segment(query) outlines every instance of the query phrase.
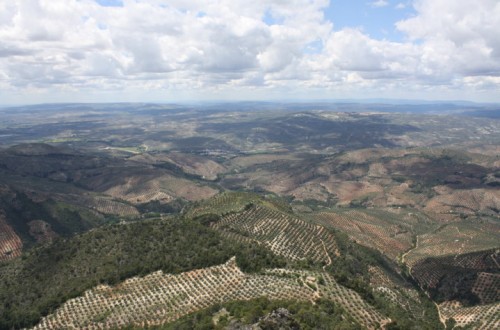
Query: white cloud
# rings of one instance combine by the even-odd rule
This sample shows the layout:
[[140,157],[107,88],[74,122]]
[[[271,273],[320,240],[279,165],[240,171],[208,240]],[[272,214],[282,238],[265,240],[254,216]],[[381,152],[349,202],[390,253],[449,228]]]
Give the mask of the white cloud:
[[[149,79],[160,73],[173,84],[178,75],[168,73],[181,72],[180,76],[207,77],[207,82],[225,82],[249,72],[253,75],[255,71],[274,71],[283,69],[296,57],[300,57],[302,48],[308,43],[327,34],[331,25],[322,19],[322,9],[329,3],[321,0],[267,1],[258,0],[253,2],[228,0],[212,1],[171,1],[168,6],[163,6],[161,1],[138,2],[130,0],[124,1],[124,7],[103,7],[90,0],[79,1],[57,0],[19,0],[0,3],[1,22],[0,27],[0,58],[7,58],[0,63],[0,68],[8,72],[12,85],[40,85],[50,77],[63,75],[68,83],[80,81],[87,76],[101,76],[106,79]],[[283,20],[281,25],[268,26],[261,20],[266,11]],[[43,78],[33,79],[33,72],[43,74]]]
[[422,45],[421,60],[429,64],[430,68],[435,68],[450,75],[477,76],[500,76],[500,35],[497,30],[500,25],[500,2],[493,0],[479,0],[471,2],[444,0],[425,1],[419,0],[415,5],[418,15],[412,18],[397,23],[397,27],[408,35],[411,41],[421,41]]
[[374,1],[369,4],[373,7],[374,7],[381,8],[379,7],[384,7],[389,5],[389,2],[386,0],[376,0],[378,1]]
[[[60,96],[69,91],[76,93],[115,93],[135,91],[136,95],[157,91],[159,95],[191,95],[189,91],[210,96],[230,95],[240,87],[243,99],[254,92],[257,96],[280,94],[310,89],[323,97],[331,96],[332,91],[368,96],[370,92],[380,96],[381,90],[394,97],[413,90],[417,98],[438,86],[450,95],[461,96],[463,90],[484,95],[500,95],[500,35],[497,31],[500,24],[500,3],[495,0],[479,0],[472,2],[448,0],[418,0],[414,2],[416,15],[397,23],[397,28],[407,36],[406,41],[400,42],[373,39],[358,29],[333,30],[334,22],[325,21],[323,11],[328,5],[328,0],[172,0],[166,5],[160,0],[139,1],[123,0],[123,7],[102,7],[92,0],[12,0],[0,2],[0,93],[3,99],[6,94],[27,96],[34,90]],[[272,16],[278,24],[267,25],[263,18],[267,15]],[[312,43],[319,46],[313,52],[307,51]],[[373,1],[373,5],[386,5],[388,1]]]

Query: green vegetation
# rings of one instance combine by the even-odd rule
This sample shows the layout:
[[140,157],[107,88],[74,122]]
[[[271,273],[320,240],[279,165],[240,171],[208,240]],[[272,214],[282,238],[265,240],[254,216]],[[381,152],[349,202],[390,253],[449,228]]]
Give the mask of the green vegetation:
[[99,217],[87,210],[66,203],[49,200],[37,203],[33,201],[24,193],[17,192],[12,199],[8,200],[4,197],[0,196],[0,209],[3,209],[7,218],[27,246],[32,246],[36,241],[29,233],[30,231],[28,223],[31,221],[40,219],[48,223],[54,232],[64,237],[68,237],[74,234],[88,230],[104,223],[105,219]]
[[142,214],[147,213],[178,213],[188,204],[185,200],[178,198],[167,203],[161,203],[157,200],[149,201],[149,202],[138,205],[137,208]]
[[[492,249],[469,253],[465,253],[459,256],[444,256],[432,258],[430,257],[417,262],[412,269],[412,275],[418,282],[429,294],[432,299],[439,303],[446,301],[460,301],[463,306],[473,306],[482,303],[491,303],[496,301],[495,297],[488,301],[482,301],[478,295],[482,291],[491,292],[495,292],[496,286],[494,282],[486,283],[481,286],[481,290],[475,286],[479,275],[498,275],[500,271],[498,267],[498,261],[500,258],[496,249]],[[469,266],[471,263],[473,267]]]
[[167,273],[178,273],[193,269],[206,267],[223,263],[235,255],[239,266],[246,272],[255,272],[265,267],[281,267],[285,265],[284,259],[274,256],[271,252],[257,246],[235,243],[223,238],[216,232],[194,221],[181,218],[166,221],[150,220],[122,225],[108,225],[69,239],[57,239],[51,245],[37,248],[23,254],[21,258],[0,265],[0,316],[0,328],[19,328],[34,325],[42,316],[51,312],[66,300],[81,294],[86,290],[100,283],[115,284],[127,278],[137,275],[144,275],[160,269]]
[[373,249],[359,245],[350,240],[346,234],[339,232],[335,232],[336,237],[340,252],[340,257],[334,258],[331,265],[325,269],[333,274],[338,283],[354,290],[360,294],[362,298],[375,307],[385,315],[388,315],[393,321],[388,327],[388,329],[441,329],[438,313],[435,305],[422,293],[418,298],[418,302],[407,298],[406,302],[412,305],[409,309],[405,309],[378,292],[375,292],[370,285],[370,277],[369,266],[377,266],[382,268],[388,276],[392,277],[402,288],[407,287],[412,287],[409,281],[397,274],[395,267],[389,260],[377,251]]
[[[250,195],[252,199],[245,200],[242,194],[225,193],[211,199],[192,209],[193,214],[202,214],[195,219],[199,222],[221,231],[230,233],[230,237],[238,241],[244,241],[245,238],[263,242],[263,244],[275,237],[273,232],[282,233],[281,228],[288,228],[290,237],[297,234],[291,229],[296,222],[300,224],[300,231],[301,235],[309,232],[311,223],[318,224],[323,227],[322,233],[310,232],[307,237],[319,237],[324,242],[333,242],[324,246],[320,244],[317,251],[323,253],[326,248],[332,260],[330,265],[326,266],[325,270],[332,274],[338,283],[359,293],[363,299],[393,320],[390,326],[394,329],[428,329],[439,328],[440,324],[436,307],[428,298],[423,295],[417,298],[401,297],[409,307],[405,309],[401,307],[399,302],[395,302],[375,290],[371,284],[372,275],[369,271],[370,267],[378,267],[397,284],[403,288],[416,289],[417,287],[399,275],[397,265],[375,249],[360,245],[350,239],[347,235],[322,222],[316,222],[314,216],[303,220],[292,214],[275,213],[275,209],[267,206],[265,199]],[[402,224],[420,232],[423,227],[428,227],[424,219],[419,219],[413,224],[406,224],[396,215],[385,212],[373,210],[364,210],[364,214],[382,218],[389,224]],[[297,254],[301,257],[292,265],[302,269],[321,270],[326,263],[314,254],[302,252]],[[289,246],[283,242],[275,240],[274,244],[282,243],[285,251],[294,251],[301,243],[300,236],[294,236]],[[234,203],[229,204],[233,207],[230,213],[226,211],[228,207],[223,201],[237,201],[238,208]],[[261,233],[253,230],[261,227],[266,225],[266,230]],[[314,284],[306,283],[312,290],[316,289]],[[308,247],[314,246],[313,241],[308,241]],[[210,214],[199,211],[205,211],[210,210]],[[283,256],[290,257],[285,253],[281,252]]]
[[208,214],[223,215],[240,212],[253,203],[261,199],[258,194],[245,192],[225,192],[205,201],[192,203],[192,204],[185,216],[192,217],[196,217]]
[[[308,328],[357,328],[347,314],[366,327],[391,318],[388,329],[442,329],[434,302],[439,302],[442,318],[454,317],[445,325],[452,329],[464,326],[490,328],[497,310],[498,241],[499,187],[498,154],[500,127],[497,121],[472,117],[398,114],[339,112],[335,111],[386,111],[386,105],[321,105],[317,111],[308,111],[312,105],[280,105],[278,110],[262,109],[262,104],[247,103],[244,112],[228,106],[203,108],[142,104],[36,106],[3,111],[0,166],[0,252],[17,259],[0,263],[0,329],[28,327],[66,301],[101,283],[115,284],[134,275],[145,275],[160,269],[171,275],[197,268],[196,274],[213,265],[219,265],[235,255],[242,270],[257,272],[265,267],[289,267],[280,276],[293,276],[286,272],[310,270],[318,280],[307,279],[308,275],[293,277],[293,294],[311,293],[306,299],[335,297],[346,313],[330,302],[320,300],[315,304],[266,300],[238,301],[195,313],[164,328],[213,328],[213,316],[224,307],[228,312],[220,315],[218,327],[236,322],[243,324],[258,324],[279,307],[285,307],[291,314],[283,322]],[[193,278],[189,312],[222,302],[216,299],[200,305],[197,276]],[[251,297],[280,293],[283,285],[264,289]],[[106,312],[98,311],[89,322],[107,320]],[[236,295],[223,301],[251,298]],[[458,307],[448,302],[459,300],[464,306]],[[373,322],[362,317],[377,314]],[[330,285],[342,290],[325,291]],[[475,132],[474,140],[463,132]],[[275,296],[279,300],[298,296]],[[230,282],[239,293],[238,282]],[[169,321],[182,314],[172,314]]]
[[[230,324],[234,326],[241,326],[257,324],[264,329],[318,329],[333,330],[337,329],[348,330],[353,330],[362,329],[340,306],[328,300],[320,299],[314,305],[310,303],[293,301],[272,301],[264,297],[247,301],[237,301],[222,305],[216,305],[204,310],[192,314],[159,328],[164,330],[221,329]],[[274,319],[268,315],[285,308],[290,314],[282,313],[280,319]],[[228,312],[219,318],[219,322],[214,325],[214,316],[224,308]]]
[[470,158],[463,152],[445,149],[440,152],[435,150],[435,153],[422,153],[420,156],[426,160],[425,162],[418,162],[413,164],[407,168],[402,169],[408,177],[418,181],[417,187],[413,188],[417,192],[420,190],[424,191],[429,188],[436,185],[446,185],[460,189],[474,188],[480,186],[481,181],[486,175],[488,171],[485,167],[470,162]]

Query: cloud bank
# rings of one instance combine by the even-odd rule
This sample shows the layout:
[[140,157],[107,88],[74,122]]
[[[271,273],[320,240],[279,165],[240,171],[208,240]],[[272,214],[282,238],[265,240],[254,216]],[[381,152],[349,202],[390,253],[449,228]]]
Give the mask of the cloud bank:
[[[457,1],[453,0],[417,0],[413,2],[416,15],[396,22],[395,27],[407,37],[401,42],[374,39],[359,28],[335,29],[335,23],[324,18],[324,11],[330,4],[325,0],[181,0],[159,1],[123,0],[120,6],[104,6],[92,0],[11,0],[0,2],[0,97],[10,99],[22,98],[63,100],[66,95],[77,95],[107,93],[115,98],[132,93],[138,97],[164,99],[196,95],[202,98],[287,98],[291,95],[301,97],[366,97],[461,98],[500,102],[500,3],[496,0]],[[372,1],[371,6],[386,6],[388,1]]]

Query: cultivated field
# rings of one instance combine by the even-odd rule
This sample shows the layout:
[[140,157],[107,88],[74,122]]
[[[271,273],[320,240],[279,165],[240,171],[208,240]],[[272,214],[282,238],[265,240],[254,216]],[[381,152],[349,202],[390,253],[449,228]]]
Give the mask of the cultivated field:
[[[0,328],[19,328],[35,325],[50,308],[59,308],[39,324],[38,328],[118,328],[130,325],[138,327],[159,325],[220,302],[261,297],[314,301],[322,296],[338,303],[363,326],[371,329],[392,319],[399,328],[434,328],[439,319],[432,299],[439,304],[442,318],[455,317],[458,324],[480,329],[498,328],[500,207],[500,121],[483,115],[497,115],[499,110],[481,105],[448,105],[278,104],[249,102],[240,104],[173,105],[155,104],[66,104],[29,106],[0,110],[0,183],[0,261],[10,275],[9,281],[2,279],[0,309],[9,315],[0,320]],[[224,265],[178,273],[220,263],[236,254],[241,266],[265,264],[261,267],[291,267],[249,275],[239,270],[232,260]],[[145,218],[179,226],[187,220],[181,236],[142,221],[120,221]],[[133,277],[113,287],[101,285],[74,299],[65,300],[82,292],[111,277],[113,284],[138,274],[143,275],[158,269],[178,274],[153,273],[142,278]],[[61,268],[60,278],[46,272],[62,255],[72,268]],[[68,250],[50,248],[66,242],[70,247],[78,241],[83,245]],[[243,251],[243,246],[250,248],[244,260],[232,248]],[[72,265],[68,260],[84,252],[84,258]],[[203,232],[209,239],[193,244]],[[114,240],[97,238],[102,231]],[[42,272],[48,286],[39,281]],[[29,260],[29,268],[18,267]],[[174,267],[174,259],[184,266]]]
[[186,216],[191,217],[197,217],[210,214],[221,215],[226,215],[232,213],[242,212],[246,206],[260,200],[259,196],[255,194],[243,192],[226,192],[217,195],[210,199],[197,204],[187,212]]
[[2,210],[0,210],[0,261],[3,261],[15,258],[21,255],[23,244],[19,237],[12,228],[7,222],[5,216]]
[[222,265],[190,271],[177,275],[164,274],[160,271],[141,278],[135,277],[113,287],[102,285],[86,292],[83,296],[69,300],[52,314],[44,318],[34,329],[56,329],[69,328],[108,329],[132,325],[140,327],[159,325],[176,320],[182,316],[218,303],[223,303],[236,300],[248,300],[263,296],[269,299],[286,300],[313,301],[321,297],[332,300],[344,308],[354,319],[367,328],[374,328],[390,321],[364,302],[356,292],[339,285],[326,273],[275,269],[266,271],[260,275],[250,275],[244,273],[237,267],[234,258]]
[[408,210],[395,212],[391,212],[380,210],[354,209],[329,209],[331,210],[316,213],[308,217],[328,228],[334,228],[345,232],[354,240],[360,244],[377,249],[391,258],[395,260],[402,254],[412,248],[414,234],[419,232],[430,226],[428,218],[422,214],[416,211],[410,212]]
[[272,208],[260,205],[253,205],[239,213],[229,214],[213,225],[213,228],[238,241],[246,241],[255,242],[268,247],[272,251],[277,254],[293,260],[297,260],[310,259],[325,264],[329,264],[331,258],[338,254],[338,250],[334,236],[330,233],[324,227],[312,224],[283,212]]
[[469,327],[472,329],[500,329],[500,303],[498,302],[492,304],[469,307],[463,307],[457,302],[450,301],[443,303],[438,306],[442,319],[444,320],[452,318],[456,321],[456,326],[463,327]]
[[482,223],[463,221],[462,222],[454,223],[443,226],[437,230],[417,237],[416,247],[407,253],[404,257],[403,261],[411,268],[418,261],[429,257],[448,256],[458,256],[462,254],[491,249],[499,247],[498,240],[500,233],[500,225],[494,222],[490,222],[486,221]]

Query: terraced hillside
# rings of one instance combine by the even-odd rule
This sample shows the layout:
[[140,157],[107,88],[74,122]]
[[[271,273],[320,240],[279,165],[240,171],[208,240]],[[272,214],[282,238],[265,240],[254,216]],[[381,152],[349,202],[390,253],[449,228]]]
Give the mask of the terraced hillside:
[[21,255],[22,247],[22,241],[12,228],[6,221],[4,213],[0,209],[0,262],[3,261],[15,258]]
[[283,300],[314,301],[320,297],[333,301],[343,308],[353,319],[366,328],[373,328],[389,323],[390,319],[384,317],[370,306],[355,292],[337,284],[329,274],[323,273],[277,269],[264,271],[261,275],[244,274],[237,266],[234,258],[224,264],[208,268],[195,270],[177,275],[164,274],[160,271],[141,278],[132,278],[113,287],[102,285],[86,292],[83,296],[69,300],[52,314],[44,318],[34,329],[50,329],[71,327],[93,329],[108,329],[133,325],[138,327],[157,326],[173,321],[185,315],[213,305],[238,300],[249,300],[266,295],[268,299]]
[[268,248],[275,253],[291,260],[304,260],[308,259],[325,265],[331,263],[331,256],[338,254],[334,236],[321,226],[311,224],[293,215],[289,207],[278,199],[265,199],[254,194],[244,193],[224,193],[195,206],[186,215],[193,217],[216,216],[210,224],[212,228],[220,232],[226,237],[238,241],[259,244]]
[[[0,329],[73,327],[140,327],[148,325],[174,328],[186,320],[192,325],[200,315],[206,315],[208,329],[220,318],[221,326],[251,325],[282,314],[294,325],[311,308],[318,319],[335,315],[345,328],[376,328],[384,323],[387,329],[440,329],[445,322],[475,329],[498,329],[500,224],[500,122],[494,118],[425,114],[375,113],[373,109],[386,109],[380,105],[316,105],[318,110],[309,111],[310,105],[272,105],[248,103],[242,110],[231,105],[189,106],[140,104],[90,105],[51,105],[0,110],[0,311]],[[267,310],[259,304],[265,296],[288,307],[290,314]],[[251,317],[243,323],[237,315],[246,308],[249,315],[260,315],[261,321]],[[367,113],[335,112],[339,109],[363,110]],[[236,264],[225,261],[236,255]]]
[[292,260],[301,260],[310,259],[316,262],[326,264],[330,263],[330,255],[334,256],[339,253],[335,241],[335,237],[323,227],[314,225],[291,215],[263,205],[249,205],[244,211],[237,213],[225,215],[216,223],[211,227],[238,241],[256,242],[265,246],[275,253],[283,256]]
[[423,214],[413,210],[390,209],[387,211],[383,210],[365,209],[331,209],[329,210],[308,215],[314,221],[323,225],[328,228],[337,229],[347,233],[352,239],[361,244],[378,250],[394,260],[413,247],[413,241],[416,234],[424,231],[429,228],[432,228],[433,224],[429,218]]
[[[296,215],[282,200],[271,196],[265,197],[247,193],[232,193],[226,192],[192,207],[186,214],[211,227],[229,239],[265,247],[277,254],[302,265],[313,265],[327,271],[335,277],[340,279],[344,285],[360,290],[366,298],[373,299],[375,295],[380,303],[377,307],[387,313],[399,313],[416,322],[426,322],[421,318],[424,314],[429,319],[433,318],[426,309],[425,298],[420,297],[417,290],[400,275],[396,264],[381,256],[372,249],[362,250],[348,238],[339,235],[336,228],[329,221],[328,215],[322,218],[316,214]],[[404,215],[398,215],[393,213],[371,210],[359,211],[354,214],[368,222],[372,219],[383,219],[391,214],[389,220],[377,220],[381,223],[388,222],[394,226],[399,225],[419,232],[429,225],[427,219],[421,215],[410,216],[407,220]],[[383,237],[372,237],[374,241]]]
[[404,261],[411,269],[420,260],[430,257],[450,256],[457,257],[464,254],[498,248],[498,239],[500,232],[500,224],[494,221],[475,222],[467,221],[463,221],[442,226],[438,229],[418,236],[415,248],[408,252],[404,257]]
[[[470,325],[474,328],[486,328],[498,321],[490,310],[496,310],[500,300],[499,284],[498,279],[500,275],[500,260],[498,254],[498,241],[500,230],[496,221],[487,216],[481,221],[471,219],[438,226],[439,222],[420,212],[401,209],[391,213],[372,209],[336,209],[306,215],[311,219],[328,227],[344,231],[353,239],[363,245],[377,249],[394,260],[400,258],[408,268],[411,275],[416,281],[433,299],[441,303],[439,308],[442,313],[443,323],[446,319],[464,314],[469,315],[460,318],[459,326]],[[396,300],[402,296],[398,290],[402,286],[393,284],[387,280],[387,276],[372,268],[372,286]],[[378,287],[379,283],[383,283],[383,287]]]
[[187,211],[186,216],[194,218],[209,215],[214,215],[221,216],[233,213],[237,213],[242,211],[249,205],[262,199],[259,195],[246,192],[224,192],[213,197],[209,200],[197,203]]
[[[176,320],[180,317],[218,304],[264,297],[278,301],[293,300],[309,302],[325,299],[339,306],[353,322],[358,323],[364,328],[373,328],[390,323],[401,327],[430,325],[438,322],[435,307],[396,272],[396,266],[373,250],[361,247],[334,231],[294,214],[284,200],[273,196],[261,196],[249,193],[231,193],[227,192],[188,207],[182,217],[152,220],[102,227],[63,241],[57,241],[0,267],[0,297],[10,297],[10,305],[1,307],[2,313],[8,317],[0,325],[20,327],[39,323],[38,327],[48,329],[70,327],[110,328],[129,326],[162,325]],[[213,268],[214,262],[232,252],[237,258],[238,268],[233,261]],[[39,281],[35,283],[27,282],[33,272],[38,273]],[[263,270],[263,265],[279,265],[288,267]],[[39,317],[50,311],[55,311],[40,322]],[[54,264],[49,268],[57,271],[46,272],[47,262]],[[33,309],[22,309],[27,300]]]
[[456,327],[462,327],[476,329],[496,329],[500,328],[500,303],[489,304],[485,305],[479,305],[471,307],[464,307],[458,302],[445,302],[438,306],[443,319],[454,319]]
[[498,291],[498,280],[496,280],[500,274],[500,259],[499,250],[488,250],[478,252],[461,254],[456,256],[430,257],[422,260],[415,264],[411,269],[411,274],[417,281],[422,288],[428,290],[434,299],[441,302],[455,300],[460,301],[470,306],[474,304],[497,302],[500,298],[500,294]]
[[[191,270],[220,264],[234,256],[239,266],[248,273],[256,272],[266,267],[281,267],[287,265],[285,260],[258,246],[238,243],[225,239],[215,231],[191,220],[176,218],[170,218],[165,220],[155,219],[129,223],[104,226],[70,238],[56,240],[52,243],[24,252],[23,257],[0,263],[0,329],[23,328],[36,325],[42,317],[67,301],[100,284],[116,284],[130,277],[147,274],[160,270],[170,274],[177,274]],[[125,308],[130,302],[124,302],[116,308]],[[141,304],[139,300],[133,304]],[[193,281],[194,286],[199,285]]]

